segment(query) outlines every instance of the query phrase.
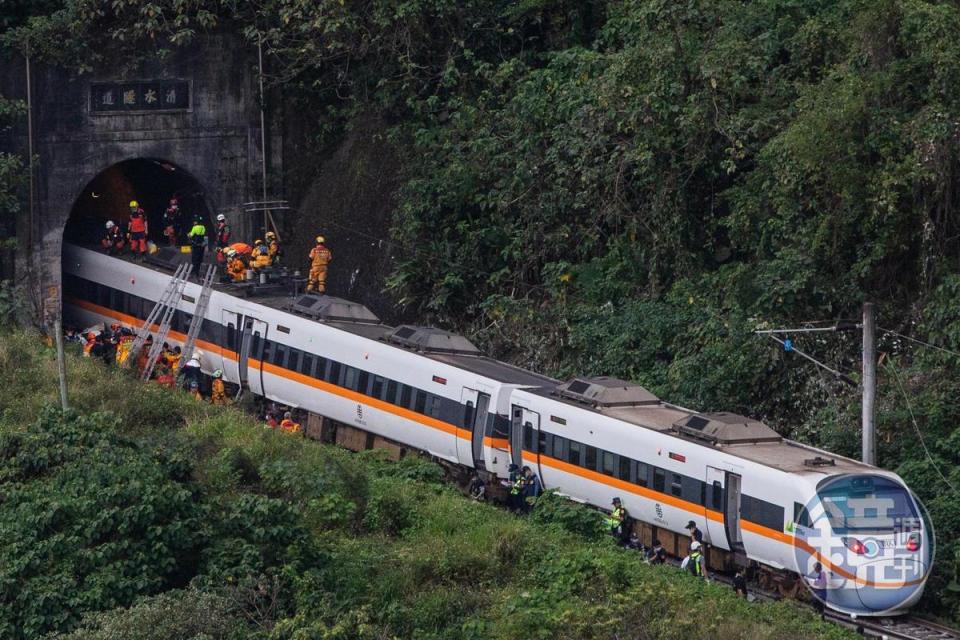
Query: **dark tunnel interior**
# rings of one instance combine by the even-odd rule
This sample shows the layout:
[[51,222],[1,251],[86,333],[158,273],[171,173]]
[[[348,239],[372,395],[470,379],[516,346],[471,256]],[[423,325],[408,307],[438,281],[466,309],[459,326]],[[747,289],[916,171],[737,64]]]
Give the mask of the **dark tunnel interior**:
[[210,213],[202,187],[194,177],[175,164],[163,160],[139,158],[119,162],[102,171],[87,184],[74,203],[64,233],[64,240],[73,244],[88,245],[98,243],[105,233],[106,221],[111,220],[125,230],[129,216],[129,201],[136,200],[147,215],[149,239],[161,246],[167,242],[163,234],[162,217],[171,197],[177,197],[181,214],[177,230],[180,243],[186,245],[186,234],[196,215],[201,216],[207,228],[211,229]]

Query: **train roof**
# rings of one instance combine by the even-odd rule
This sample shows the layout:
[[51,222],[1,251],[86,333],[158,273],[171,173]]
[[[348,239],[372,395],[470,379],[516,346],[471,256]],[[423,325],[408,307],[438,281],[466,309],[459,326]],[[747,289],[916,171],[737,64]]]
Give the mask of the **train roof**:
[[874,468],[869,465],[784,438],[767,425],[757,420],[727,412],[701,413],[665,402],[638,384],[610,377],[573,378],[559,385],[525,389],[529,393],[578,409],[591,412],[703,446],[714,448],[728,454],[793,474],[833,475],[839,473],[863,472]]
[[[214,290],[230,295],[243,297],[253,302],[365,338],[376,341],[504,383],[523,386],[527,392],[574,407],[665,434],[789,473],[828,475],[874,470],[869,465],[783,438],[772,429],[761,422],[731,413],[700,413],[664,402],[638,384],[610,377],[578,378],[564,382],[487,357],[463,337],[435,328],[404,325],[396,328],[383,323],[363,305],[331,296],[285,295],[249,295],[249,286],[215,282]],[[155,258],[145,264],[134,261],[130,256],[112,257],[169,274],[187,255],[167,251],[169,265]],[[100,252],[96,247],[80,247]]]

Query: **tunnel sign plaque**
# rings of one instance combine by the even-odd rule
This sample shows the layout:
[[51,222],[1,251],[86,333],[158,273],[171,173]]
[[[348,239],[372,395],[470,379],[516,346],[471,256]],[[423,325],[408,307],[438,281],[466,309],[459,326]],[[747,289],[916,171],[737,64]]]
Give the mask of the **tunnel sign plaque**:
[[129,81],[94,83],[90,85],[90,98],[91,112],[101,114],[117,114],[134,111],[183,111],[190,107],[189,82],[180,80],[158,80],[156,81]]

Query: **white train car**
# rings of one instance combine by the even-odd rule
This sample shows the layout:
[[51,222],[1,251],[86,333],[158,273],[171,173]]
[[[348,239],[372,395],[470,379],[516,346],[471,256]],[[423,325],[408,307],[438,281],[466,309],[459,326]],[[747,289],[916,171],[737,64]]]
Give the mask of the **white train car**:
[[[682,536],[688,520],[697,523],[713,553],[726,563],[753,561],[776,571],[806,575],[820,561],[832,577],[826,604],[838,610],[864,615],[903,612],[919,599],[933,560],[934,541],[920,504],[895,474],[784,439],[764,424],[733,414],[700,414],[665,403],[637,385],[610,378],[577,379],[564,383],[487,358],[462,337],[434,329],[386,326],[362,306],[325,296],[243,298],[231,284],[214,289],[197,343],[205,373],[222,368],[225,379],[251,392],[425,452],[451,464],[480,470],[494,480],[506,477],[510,463],[532,467],[546,487],[604,509],[616,495],[648,532]],[[171,279],[166,272],[68,244],[64,249],[65,314],[78,325],[118,322],[139,327]],[[198,284],[186,286],[168,338],[172,344],[182,343],[200,292]]]

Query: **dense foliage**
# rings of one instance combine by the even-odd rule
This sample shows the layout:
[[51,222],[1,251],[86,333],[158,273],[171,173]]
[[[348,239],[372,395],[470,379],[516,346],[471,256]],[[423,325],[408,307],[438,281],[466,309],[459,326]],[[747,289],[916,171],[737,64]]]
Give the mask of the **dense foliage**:
[[[160,56],[209,29],[226,29],[266,48],[272,82],[318,121],[310,126],[318,146],[333,145],[358,117],[371,113],[386,124],[380,140],[402,159],[393,228],[396,263],[387,287],[398,302],[424,320],[460,328],[508,360],[558,375],[607,374],[637,380],[671,401],[706,410],[732,410],[763,418],[787,434],[853,456],[859,439],[858,390],[750,332],[758,326],[793,326],[856,316],[864,299],[879,303],[881,326],[951,351],[936,351],[883,330],[879,393],[880,463],[901,472],[929,505],[939,533],[940,559],[927,602],[936,612],[960,615],[959,589],[945,590],[957,570],[960,512],[956,386],[960,333],[957,192],[960,110],[960,6],[940,0],[586,0],[485,2],[481,0],[52,0],[15,3],[4,23],[6,45],[83,72],[114,60],[134,67],[141,58]],[[795,335],[796,345],[857,379],[859,348],[855,334]],[[387,527],[402,532],[402,518]]]
[[[77,411],[66,415],[45,406],[57,398],[54,358],[36,339],[16,334],[0,338],[0,386],[11,392],[0,399],[0,627],[3,637],[90,640],[125,638],[256,640],[431,638],[707,639],[848,638],[846,631],[821,623],[797,604],[747,604],[722,585],[709,585],[671,567],[646,567],[636,553],[616,548],[597,526],[601,514],[551,496],[531,520],[465,498],[443,481],[442,471],[431,462],[411,456],[395,464],[372,452],[356,454],[270,431],[239,411],[202,405],[183,393],[152,388],[82,357],[69,358],[70,399]],[[168,423],[153,423],[148,416],[162,407]],[[695,600],[698,616],[687,615]]]

